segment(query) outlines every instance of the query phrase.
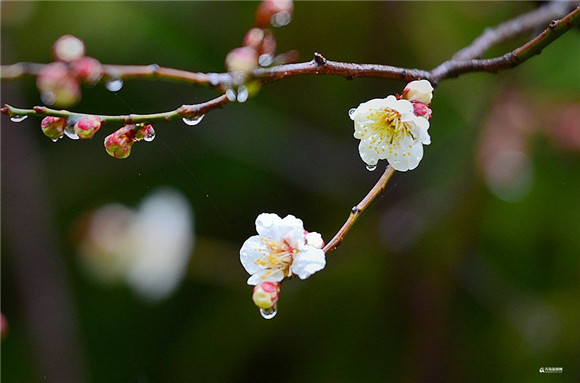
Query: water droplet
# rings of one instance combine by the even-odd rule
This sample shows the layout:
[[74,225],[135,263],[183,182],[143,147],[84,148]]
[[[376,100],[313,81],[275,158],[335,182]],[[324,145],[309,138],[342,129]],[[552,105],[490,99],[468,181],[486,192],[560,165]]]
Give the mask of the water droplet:
[[260,312],[261,316],[265,319],[270,319],[274,318],[277,314],[277,306],[274,306],[274,307],[267,309],[260,308]]
[[289,24],[291,20],[291,14],[288,12],[282,11],[284,12],[279,12],[273,15],[272,16],[270,21],[273,26],[276,27],[281,27],[285,26]]
[[219,75],[216,73],[210,73],[208,76],[208,80],[211,85],[213,86],[217,86],[219,83]]
[[242,85],[238,87],[237,97],[237,101],[241,103],[246,102],[249,97],[249,91],[247,86],[243,85]]
[[226,91],[226,97],[227,97],[229,101],[233,102],[236,101],[237,96],[236,92],[232,88],[228,88]]
[[143,138],[145,142],[150,142],[154,140],[156,136],[155,134],[156,134],[153,128],[150,128],[149,134],[148,134]]
[[260,54],[258,61],[260,66],[266,67],[271,65],[273,61],[273,56],[270,54],[262,54],[261,56]]
[[11,121],[17,123],[21,122],[28,118],[28,116],[26,115],[22,116],[16,115],[10,118]]
[[79,138],[79,136],[75,133],[73,125],[67,125],[65,128],[64,134],[70,139],[74,140],[78,140]]
[[59,141],[60,138],[62,138],[62,136],[58,138],[54,138],[50,139],[53,141],[51,142],[55,142]]
[[352,119],[353,119],[353,116],[356,110],[356,108],[351,108],[348,112],[349,117]]
[[121,90],[124,84],[123,80],[119,78],[113,78],[106,81],[105,86],[109,91],[113,92],[117,92]]
[[42,101],[45,105],[51,106],[55,103],[56,99],[55,95],[53,92],[49,91],[44,91],[46,92],[42,92],[40,96]]
[[204,114],[200,114],[200,115],[195,116],[192,118],[182,118],[182,121],[186,124],[190,126],[194,126],[199,124],[201,122],[205,115]]
[[368,171],[374,171],[377,167],[376,163],[375,165],[367,165],[366,168]]

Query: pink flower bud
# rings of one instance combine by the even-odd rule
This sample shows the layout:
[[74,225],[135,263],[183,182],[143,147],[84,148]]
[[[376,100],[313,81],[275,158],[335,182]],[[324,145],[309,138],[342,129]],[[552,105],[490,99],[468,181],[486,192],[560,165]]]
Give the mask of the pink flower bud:
[[234,71],[244,72],[248,72],[252,70],[258,66],[258,54],[256,50],[252,48],[248,47],[240,47],[232,50],[227,56],[225,62],[227,70],[231,72]]
[[434,89],[428,80],[417,80],[411,82],[407,84],[403,91],[402,97],[412,101],[420,102],[428,106],[431,102],[433,94],[432,93]]
[[41,122],[41,128],[44,134],[48,137],[55,141],[61,138],[64,134],[65,127],[67,123],[67,119],[65,118],[50,116],[48,116],[43,118]]
[[101,121],[99,117],[95,116],[84,116],[74,124],[74,131],[80,139],[91,139],[100,128],[101,126]]
[[94,85],[101,79],[103,74],[103,70],[101,65],[99,61],[91,57],[86,56],[77,60],[72,63],[73,68],[73,72],[75,76],[86,83],[90,85]]
[[84,44],[81,40],[74,36],[70,35],[64,35],[55,42],[53,46],[53,54],[56,60],[68,62],[74,61],[84,56],[85,52],[85,48]]
[[106,150],[108,154],[115,158],[121,159],[126,158],[130,155],[132,146],[135,141],[134,138],[134,125],[126,125],[115,132],[106,137],[104,141],[104,145]]
[[280,287],[280,283],[272,282],[264,282],[254,287],[253,292],[252,298],[256,306],[262,309],[270,309],[277,305],[279,295]]
[[414,113],[416,116],[423,117],[427,119],[430,119],[432,115],[432,111],[429,107],[422,103],[418,102],[413,102]]
[[40,72],[37,78],[37,86],[41,94],[42,99],[45,104],[50,105],[69,106],[75,104],[80,99],[81,93],[78,81],[68,69],[67,65],[59,62],[54,62],[44,67]]
[[261,27],[266,27],[270,24],[276,27],[287,25],[290,22],[293,11],[293,4],[292,0],[264,0],[259,6],[256,13],[256,26]]

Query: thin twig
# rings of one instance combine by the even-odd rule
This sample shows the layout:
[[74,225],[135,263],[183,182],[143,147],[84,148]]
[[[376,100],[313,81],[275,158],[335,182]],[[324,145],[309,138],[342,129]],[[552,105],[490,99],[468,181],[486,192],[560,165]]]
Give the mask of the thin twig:
[[[111,115],[99,115],[102,123],[118,123],[129,124],[149,122],[162,121],[168,122],[169,121],[182,118],[191,119],[203,115],[216,108],[221,108],[230,101],[225,94],[204,103],[191,105],[184,105],[172,111],[150,114]],[[6,104],[0,111],[12,117],[19,116],[46,116],[67,117],[65,118],[87,116],[90,114],[72,112],[64,110],[59,110],[53,109],[43,106],[36,106],[31,109],[23,109],[14,107]]]
[[532,32],[540,26],[544,26],[550,23],[553,19],[557,19],[570,12],[577,6],[573,2],[555,1],[546,4],[534,10],[511,19],[492,28],[487,29],[468,46],[455,53],[452,58],[454,60],[464,60],[481,58],[485,52],[493,46],[523,34]]
[[436,84],[442,79],[456,77],[463,73],[483,71],[490,72],[496,72],[517,66],[534,56],[540,53],[544,48],[563,34],[575,26],[580,24],[580,7],[578,7],[560,20],[553,20],[548,27],[539,35],[522,46],[500,57],[489,59],[459,60],[450,60],[443,63],[430,72],[431,81]]
[[366,209],[378,196],[382,194],[385,189],[388,182],[395,172],[395,170],[392,166],[388,165],[381,177],[369,192],[357,205],[353,207],[348,218],[341,228],[328,243],[323,249],[326,254],[327,254],[335,250],[341,243],[344,237],[359,217]]

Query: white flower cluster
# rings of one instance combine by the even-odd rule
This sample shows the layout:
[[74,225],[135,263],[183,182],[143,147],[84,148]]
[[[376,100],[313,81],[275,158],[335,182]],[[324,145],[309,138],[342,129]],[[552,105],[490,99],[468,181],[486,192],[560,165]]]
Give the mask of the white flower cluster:
[[373,99],[361,104],[355,109],[351,110],[349,114],[354,123],[354,137],[361,140],[359,146],[359,152],[362,159],[366,164],[372,167],[376,166],[379,160],[386,159],[395,170],[404,171],[415,169],[423,157],[423,145],[431,144],[430,137],[428,133],[431,111],[428,107],[431,101],[433,88],[427,80],[409,82],[400,98],[391,95],[383,99]]

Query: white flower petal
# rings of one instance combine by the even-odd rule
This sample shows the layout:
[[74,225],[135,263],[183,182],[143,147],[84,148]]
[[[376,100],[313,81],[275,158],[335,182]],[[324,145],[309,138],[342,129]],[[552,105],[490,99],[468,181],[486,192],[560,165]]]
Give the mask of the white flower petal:
[[263,269],[252,275],[248,278],[247,283],[249,285],[256,285],[260,284],[264,282],[281,282],[284,278],[284,273],[280,270]]
[[270,250],[266,243],[260,236],[256,235],[251,237],[245,241],[240,250],[240,260],[243,266],[249,274],[253,274],[259,272],[265,268],[259,266],[255,261],[264,256],[268,256]]
[[317,248],[321,249],[324,245],[324,241],[322,238],[321,234],[316,232],[309,232],[306,236],[306,241],[307,245]]
[[379,159],[379,156],[376,150],[374,149],[370,139],[361,140],[359,144],[359,153],[363,161],[368,165],[373,166],[377,164]]
[[296,275],[298,275],[300,279],[305,279],[309,277],[313,274],[323,269],[326,265],[325,254],[323,250],[306,245],[303,250],[297,253],[294,257],[294,261],[291,267],[291,272]]
[[289,215],[282,219],[279,225],[279,230],[281,235],[281,239],[285,241],[295,248],[301,248],[305,243],[305,232],[302,220],[299,219],[291,215]]

